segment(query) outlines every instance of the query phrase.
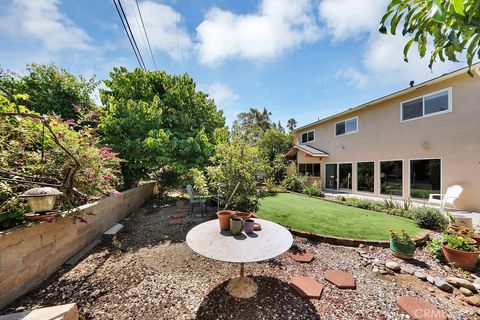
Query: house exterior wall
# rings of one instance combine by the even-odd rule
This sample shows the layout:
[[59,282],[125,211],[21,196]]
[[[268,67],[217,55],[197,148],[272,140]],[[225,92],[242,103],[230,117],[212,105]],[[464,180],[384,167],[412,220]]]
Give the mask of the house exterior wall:
[[[456,203],[457,207],[467,210],[480,211],[480,76],[470,77],[465,73],[433,84],[421,86],[412,92],[374,104],[365,108],[298,130],[297,137],[309,130],[315,129],[315,141],[307,144],[329,153],[328,157],[320,159],[306,157],[301,151],[297,155],[297,163],[321,162],[322,182],[325,183],[325,163],[352,162],[352,192],[357,193],[356,162],[367,161],[374,161],[375,178],[374,193],[369,195],[380,196],[380,160],[403,160],[403,198],[409,198],[410,174],[410,159],[441,158],[441,192],[445,193],[449,185],[458,184],[465,189]],[[452,91],[452,111],[438,115],[401,122],[401,102],[450,87]],[[358,133],[335,137],[334,132],[334,123],[358,116]]]

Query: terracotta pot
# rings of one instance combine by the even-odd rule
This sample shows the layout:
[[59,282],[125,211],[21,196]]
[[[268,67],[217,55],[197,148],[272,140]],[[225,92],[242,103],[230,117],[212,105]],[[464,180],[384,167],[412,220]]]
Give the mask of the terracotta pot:
[[235,211],[235,216],[239,217],[245,220],[246,219],[247,219],[251,218],[252,214],[247,212],[245,212]]
[[469,237],[474,240],[476,241],[477,248],[478,246],[480,249],[480,235],[478,234],[472,234],[474,235],[470,235]]
[[230,219],[235,213],[234,211],[228,210],[221,210],[223,211],[218,211],[217,214],[221,231],[226,231],[230,230]]
[[465,270],[470,271],[474,269],[479,255],[480,251],[469,252],[465,251],[457,250],[446,246],[442,243],[442,250],[445,257],[447,261]]

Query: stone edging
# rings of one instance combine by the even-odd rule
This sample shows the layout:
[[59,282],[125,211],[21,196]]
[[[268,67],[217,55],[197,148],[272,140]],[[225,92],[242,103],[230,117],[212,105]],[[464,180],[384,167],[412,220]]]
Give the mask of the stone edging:
[[[312,240],[323,242],[335,245],[340,245],[356,247],[360,245],[388,248],[390,245],[390,241],[384,240],[377,240],[355,239],[321,235],[305,231],[294,229],[289,226],[285,226],[291,233],[297,236],[305,238]],[[419,246],[425,243],[429,239],[430,235],[430,231],[424,231],[419,235],[412,238],[416,245]]]

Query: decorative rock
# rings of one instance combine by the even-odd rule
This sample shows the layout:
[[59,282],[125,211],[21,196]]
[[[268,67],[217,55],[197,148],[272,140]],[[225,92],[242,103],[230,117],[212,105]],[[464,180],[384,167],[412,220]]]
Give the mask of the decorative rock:
[[447,320],[447,316],[435,306],[424,300],[419,298],[408,296],[402,296],[397,300],[397,304],[400,309],[407,314],[414,320]]
[[315,299],[313,298],[319,299],[323,290],[323,286],[314,279],[309,277],[299,276],[301,277],[294,277],[291,282],[291,286],[301,295],[308,298]]
[[379,274],[386,275],[394,275],[394,272],[392,270],[381,268],[379,272],[381,273]]
[[378,273],[380,271],[378,267],[374,267],[373,270],[374,273]]
[[474,284],[467,280],[461,278],[455,277],[447,277],[446,280],[448,283],[454,286],[458,287],[462,287],[470,290],[476,292],[477,289],[475,288]]
[[464,296],[469,297],[473,295],[472,291],[464,287],[460,287],[459,290]]
[[466,298],[466,302],[471,305],[478,307],[480,307],[480,295],[474,295],[474,296]]
[[480,278],[476,278],[474,282],[475,284],[479,284],[480,286]]
[[414,274],[414,270],[411,269],[407,267],[403,266],[401,268],[401,272],[407,274],[412,275]]
[[419,279],[423,281],[426,281],[427,280],[427,276],[424,273],[417,271],[413,273],[415,274],[414,275]]
[[383,266],[383,264],[380,260],[376,258],[376,259],[373,260],[373,264],[379,266]]
[[398,272],[401,270],[400,265],[398,263],[391,261],[389,261],[385,263],[385,266],[389,269],[393,271]]
[[356,287],[355,280],[356,279],[347,272],[338,270],[327,270],[326,269],[324,279],[341,289],[355,289]]
[[357,247],[362,248],[364,247],[364,244],[358,244],[360,245]]
[[445,281],[439,278],[435,278],[434,281],[435,286],[436,286],[440,289],[444,291],[449,293],[453,292],[453,287]]
[[435,280],[432,276],[428,275],[427,276],[426,278],[429,283],[434,284],[435,284]]
[[474,283],[473,284],[476,289],[476,290],[480,292],[480,284]]
[[314,257],[315,256],[311,253],[307,251],[298,251],[300,252],[291,253],[290,255],[294,261],[302,263],[309,263],[313,261]]

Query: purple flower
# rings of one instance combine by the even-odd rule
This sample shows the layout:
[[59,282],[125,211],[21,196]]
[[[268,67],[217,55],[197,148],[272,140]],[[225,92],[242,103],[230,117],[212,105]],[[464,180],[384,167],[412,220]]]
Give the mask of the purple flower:
[[116,197],[120,197],[121,195],[121,193],[120,192],[115,190],[112,194],[112,195]]
[[52,217],[48,217],[46,221],[49,223],[50,223],[54,222],[54,218]]
[[87,224],[88,222],[84,219],[81,217],[79,218],[80,222]]
[[80,106],[77,105],[72,103],[72,107],[77,111],[79,111],[81,109]]
[[73,119],[69,119],[64,122],[64,123],[68,125],[72,124],[76,121]]

